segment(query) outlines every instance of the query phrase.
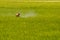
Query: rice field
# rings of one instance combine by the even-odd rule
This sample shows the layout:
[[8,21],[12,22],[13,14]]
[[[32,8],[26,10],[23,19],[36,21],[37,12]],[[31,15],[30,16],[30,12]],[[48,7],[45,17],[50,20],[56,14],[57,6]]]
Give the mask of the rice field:
[[[5,3],[1,2],[0,5],[0,40],[60,40],[60,2],[22,2],[20,3],[21,2],[16,3],[18,2],[7,2]],[[16,15],[16,12],[20,12],[21,16],[20,17],[16,17],[15,13]]]

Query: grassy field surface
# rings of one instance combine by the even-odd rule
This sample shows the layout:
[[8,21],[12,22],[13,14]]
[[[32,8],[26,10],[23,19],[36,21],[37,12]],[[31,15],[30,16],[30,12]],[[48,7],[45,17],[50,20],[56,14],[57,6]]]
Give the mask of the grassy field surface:
[[[0,40],[60,40],[60,2],[26,2],[24,3],[25,2],[18,3],[20,2],[16,3],[18,2],[3,2],[5,3],[1,2],[0,3]],[[16,12],[20,12],[22,14],[20,15],[22,16],[18,17],[15,16]],[[27,16],[28,13],[29,16]]]
[[60,1],[60,0],[0,0],[1,3],[1,1],[4,2],[4,1],[7,2],[34,2],[45,1]]

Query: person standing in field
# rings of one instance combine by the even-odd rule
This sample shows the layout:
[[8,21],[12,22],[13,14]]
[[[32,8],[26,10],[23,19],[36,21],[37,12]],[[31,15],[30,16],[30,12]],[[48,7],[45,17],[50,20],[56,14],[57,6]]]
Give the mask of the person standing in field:
[[16,14],[16,17],[19,17],[20,15],[20,13],[18,11]]

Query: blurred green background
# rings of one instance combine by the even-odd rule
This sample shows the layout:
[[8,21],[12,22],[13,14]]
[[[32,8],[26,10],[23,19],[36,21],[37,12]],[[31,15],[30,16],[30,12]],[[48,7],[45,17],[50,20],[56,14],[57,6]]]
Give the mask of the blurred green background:
[[[24,0],[24,3],[23,0],[21,1],[21,0],[0,0],[0,40],[60,40],[60,2],[30,2],[30,1],[35,1],[35,0],[30,0],[30,1],[29,0]],[[22,16],[22,14],[25,15],[26,13],[29,14],[29,11],[33,14],[34,12],[36,15],[35,17],[27,17],[26,19],[25,17],[16,17],[15,13],[16,14],[16,12],[20,12]],[[29,1],[29,2],[25,2],[25,1]],[[37,0],[37,1],[40,1],[40,0]],[[34,11],[32,12],[32,11]],[[43,0],[42,0],[43,1]],[[46,1],[46,0],[45,1]]]

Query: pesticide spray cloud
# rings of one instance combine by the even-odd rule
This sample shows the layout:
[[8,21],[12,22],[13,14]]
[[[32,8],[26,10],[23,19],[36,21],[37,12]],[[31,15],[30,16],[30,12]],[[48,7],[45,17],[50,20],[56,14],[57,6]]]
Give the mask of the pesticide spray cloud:
[[21,17],[26,18],[31,17],[35,17],[36,15],[37,14],[33,11],[29,11],[27,12],[23,15],[22,13]]

